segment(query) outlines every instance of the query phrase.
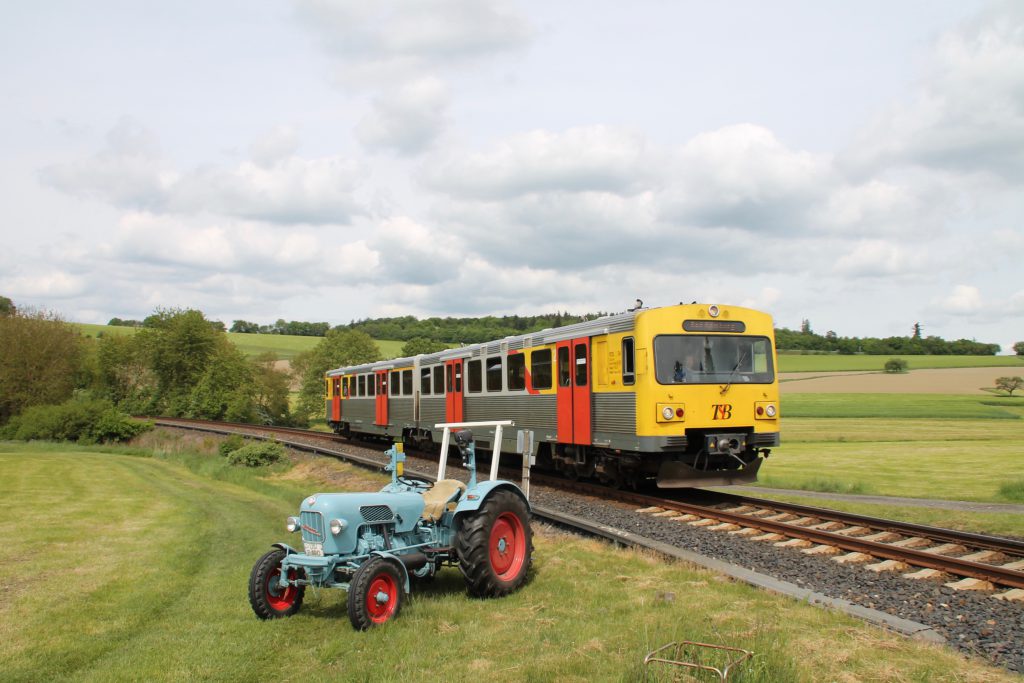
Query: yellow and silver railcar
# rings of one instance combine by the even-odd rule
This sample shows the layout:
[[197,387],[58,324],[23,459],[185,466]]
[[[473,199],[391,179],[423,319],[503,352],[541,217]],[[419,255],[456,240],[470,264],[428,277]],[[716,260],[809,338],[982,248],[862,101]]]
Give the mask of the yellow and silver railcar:
[[[614,485],[637,484],[653,477],[661,487],[674,488],[752,482],[771,447],[779,445],[779,399],[772,319],[768,314],[734,305],[682,305],[634,310],[581,323],[430,354],[331,370],[326,375],[326,416],[331,427],[340,434],[401,439],[422,447],[441,441],[437,423],[513,419],[517,429],[504,431],[502,451],[516,450],[516,430],[533,430],[538,465],[576,477],[595,478]],[[477,433],[477,444],[490,447],[494,431]]]

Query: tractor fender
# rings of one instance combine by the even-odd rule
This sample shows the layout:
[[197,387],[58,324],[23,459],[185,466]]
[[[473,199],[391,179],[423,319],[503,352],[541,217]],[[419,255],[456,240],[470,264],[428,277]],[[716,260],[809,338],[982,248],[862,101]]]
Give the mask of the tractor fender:
[[271,545],[284,551],[285,551],[286,555],[294,554],[298,554],[298,551],[292,548],[288,544],[281,542],[277,542]]
[[391,553],[384,551],[371,551],[368,556],[377,556],[389,561],[399,567],[404,583],[404,590],[406,594],[410,594],[411,590],[409,574],[407,569],[401,558]]
[[511,482],[502,480],[494,480],[477,483],[478,485],[463,495],[454,512],[455,516],[468,512],[473,512],[479,509],[491,494],[499,490],[509,490],[521,498],[526,505],[527,511],[532,513],[532,509],[526,497],[518,486]]

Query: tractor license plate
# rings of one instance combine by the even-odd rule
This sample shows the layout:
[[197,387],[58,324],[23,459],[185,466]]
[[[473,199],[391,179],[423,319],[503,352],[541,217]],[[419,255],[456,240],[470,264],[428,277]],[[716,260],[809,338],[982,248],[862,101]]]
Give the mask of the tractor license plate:
[[304,542],[304,550],[306,555],[318,557],[323,557],[323,547],[322,543]]

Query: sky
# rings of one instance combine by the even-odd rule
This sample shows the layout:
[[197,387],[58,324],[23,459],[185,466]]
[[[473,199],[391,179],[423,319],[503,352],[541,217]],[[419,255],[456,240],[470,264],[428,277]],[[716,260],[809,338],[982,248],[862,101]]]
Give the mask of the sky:
[[144,317],[158,308],[197,308],[217,320],[346,322],[376,316],[465,316],[626,310],[639,297],[648,307],[694,301],[748,306],[771,312],[777,326],[854,336],[908,336],[917,322],[925,334],[1011,345],[1024,334],[1024,3],[959,0],[716,2],[675,1],[329,0],[145,3],[103,0],[88,3],[52,1],[0,7],[0,295],[81,323]]

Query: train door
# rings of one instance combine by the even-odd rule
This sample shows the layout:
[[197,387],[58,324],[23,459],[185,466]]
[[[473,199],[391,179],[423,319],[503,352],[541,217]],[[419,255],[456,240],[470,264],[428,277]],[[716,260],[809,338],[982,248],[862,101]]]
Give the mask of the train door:
[[445,375],[446,417],[446,423],[460,422],[464,421],[463,368],[463,359],[455,359],[446,362]]
[[332,393],[331,416],[331,420],[338,423],[341,419],[341,396],[342,392],[341,388],[342,380],[339,376],[332,379]]
[[376,371],[376,416],[375,424],[381,426],[386,426],[388,422],[388,371]]
[[558,442],[582,445],[592,445],[591,426],[590,351],[590,340],[586,337],[558,342],[556,346],[557,364],[557,428]]

